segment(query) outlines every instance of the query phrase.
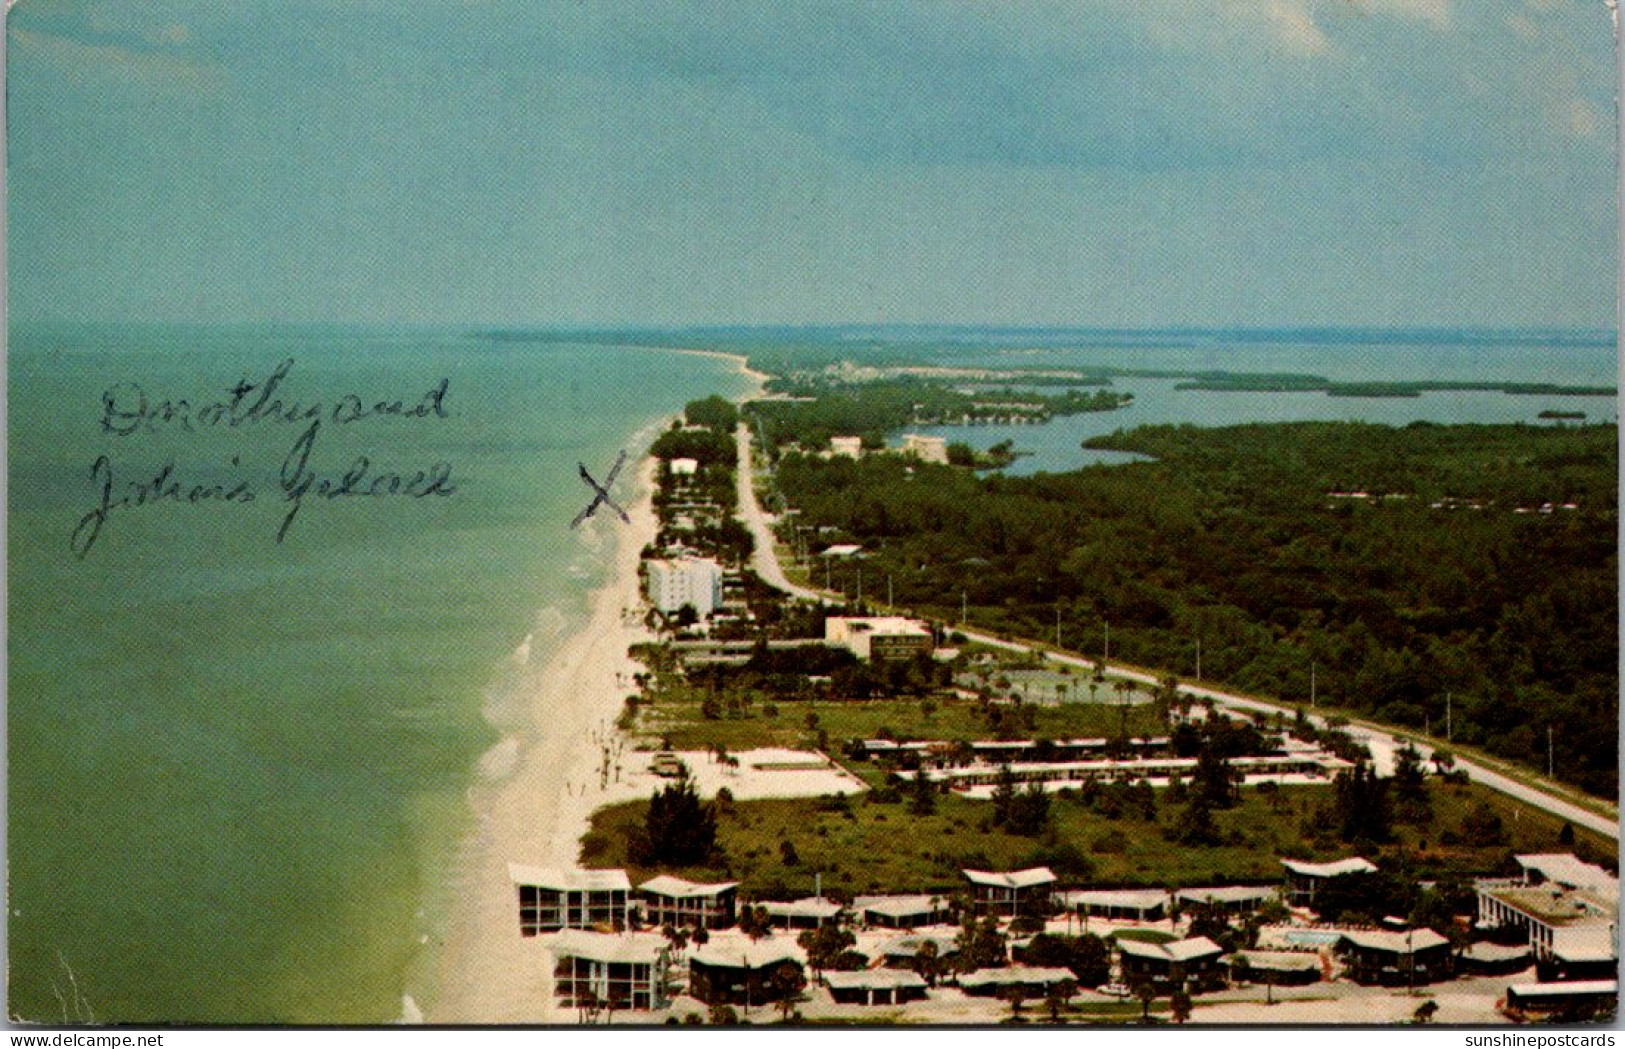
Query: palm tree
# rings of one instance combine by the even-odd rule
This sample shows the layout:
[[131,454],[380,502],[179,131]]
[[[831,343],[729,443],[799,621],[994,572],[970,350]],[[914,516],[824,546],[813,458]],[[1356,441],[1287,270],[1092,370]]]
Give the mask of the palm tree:
[[1151,1024],[1150,1007],[1158,996],[1156,989],[1150,981],[1141,981],[1134,986],[1133,991],[1142,1003],[1142,1023]]

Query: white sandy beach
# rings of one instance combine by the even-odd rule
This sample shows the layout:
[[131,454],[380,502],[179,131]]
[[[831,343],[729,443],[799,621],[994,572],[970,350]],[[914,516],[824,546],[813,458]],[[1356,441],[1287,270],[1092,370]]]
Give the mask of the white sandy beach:
[[655,536],[657,524],[651,503],[653,459],[645,459],[638,472],[638,498],[628,509],[631,525],[619,525],[610,580],[592,596],[589,623],[566,641],[545,669],[522,732],[498,745],[488,758],[512,757],[514,773],[489,787],[475,786],[471,799],[479,822],[458,863],[461,875],[443,943],[435,950],[434,999],[426,1004],[424,1019],[431,1024],[568,1022],[574,1017],[553,1015],[546,949],[541,939],[519,936],[516,898],[507,873],[507,863],[572,867],[592,809],[612,799],[599,786],[603,746],[615,746],[614,723],[631,688],[630,675],[640,669],[627,655],[628,646],[649,636],[640,619],[639,553]]
[[[603,805],[647,795],[653,784],[614,725],[633,689],[631,675],[644,669],[627,656],[629,645],[653,638],[642,622],[640,555],[659,530],[652,504],[655,460],[645,456],[636,473],[636,497],[627,507],[631,525],[616,523],[609,581],[592,595],[588,622],[549,660],[526,714],[526,723],[486,754],[481,767],[512,765],[512,774],[470,790],[478,826],[461,850],[443,942],[431,945],[430,1000],[423,1005],[422,1021],[435,1024],[572,1023],[575,1013],[554,1009],[547,938],[519,935],[516,896],[506,869],[510,862],[546,867],[573,867],[592,812]],[[754,385],[739,401],[759,393],[764,376],[751,370],[743,355],[687,348],[673,351],[730,359]],[[606,750],[620,758],[621,775],[600,776]],[[814,777],[820,790],[835,786],[824,777]]]

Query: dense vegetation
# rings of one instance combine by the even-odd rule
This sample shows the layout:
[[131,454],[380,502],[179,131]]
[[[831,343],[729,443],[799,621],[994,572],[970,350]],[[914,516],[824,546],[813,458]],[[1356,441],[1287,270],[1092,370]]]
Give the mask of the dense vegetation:
[[860,436],[866,447],[881,448],[888,434],[906,426],[956,421],[1017,417],[1039,421],[1055,416],[1116,409],[1131,399],[1131,395],[1101,388],[1085,393],[1072,390],[1056,395],[997,388],[967,394],[937,382],[911,378],[894,378],[855,383],[776,379],[769,385],[774,391],[812,400],[770,400],[754,402],[747,406],[769,448],[794,443],[810,450],[825,448],[831,436]]
[[950,468],[909,465],[890,456],[859,461],[786,455],[777,474],[781,492],[802,512],[798,523],[864,544],[871,579],[889,575],[899,603],[958,620],[963,596],[973,622],[1031,637],[1053,637],[1058,614],[1065,645],[1098,654],[1108,622],[1113,658],[1191,675],[1199,648],[1204,679],[1304,703],[1315,698],[1392,723],[1445,734],[1448,702],[1453,739],[1544,769],[1550,728],[1556,776],[1607,797],[1617,788],[1617,428],[1308,423],[1224,428],[1152,427],[1099,439],[1094,445],[1142,452],[1155,460],[1026,478],[980,477]]
[[[1035,837],[994,824],[991,803],[950,793],[937,795],[929,813],[921,813],[910,793],[879,790],[850,798],[717,800],[715,853],[694,864],[648,863],[632,855],[647,828],[649,800],[599,808],[582,843],[581,861],[588,866],[627,867],[635,883],[662,871],[697,880],[740,880],[744,896],[790,900],[810,894],[818,877],[825,895],[843,899],[868,892],[959,892],[965,887],[962,868],[1005,870],[1047,864],[1069,886],[1183,886],[1278,883],[1281,873],[1278,856],[1325,860],[1347,857],[1352,847],[1327,823],[1326,811],[1336,806],[1332,787],[1243,788],[1235,806],[1211,812],[1217,835],[1214,843],[1184,843],[1176,835],[1186,807],[1158,790],[1156,812],[1133,804],[1109,811],[1074,790],[1051,795],[1048,825]],[[1479,785],[1429,780],[1430,815],[1424,823],[1395,825],[1391,839],[1364,855],[1410,880],[1516,874],[1513,853],[1572,851],[1595,863],[1614,856],[1612,843]],[[1488,839],[1477,832],[1487,822],[1497,833]]]

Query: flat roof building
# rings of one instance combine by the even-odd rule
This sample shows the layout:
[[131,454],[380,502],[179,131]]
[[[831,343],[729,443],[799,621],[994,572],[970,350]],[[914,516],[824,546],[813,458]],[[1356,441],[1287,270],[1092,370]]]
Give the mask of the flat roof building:
[[1168,915],[1169,895],[1165,890],[1145,889],[1125,890],[1082,890],[1061,892],[1055,895],[1062,906],[1081,915],[1111,920],[1126,920],[1144,922],[1160,921]]
[[1282,858],[1280,863],[1285,873],[1285,894],[1289,904],[1313,908],[1316,892],[1333,879],[1376,872],[1377,867],[1362,857],[1355,856],[1331,862],[1317,863]]
[[985,996],[1005,994],[1019,987],[1028,997],[1043,997],[1053,988],[1069,983],[1075,987],[1078,979],[1069,969],[1056,967],[1034,967],[1019,965],[980,969],[958,977],[959,986],[966,994]]
[[944,923],[951,919],[951,903],[946,897],[922,894],[901,895],[858,896],[854,900],[853,909],[868,926],[903,929]]
[[994,872],[966,869],[961,872],[970,884],[973,905],[978,912],[1006,917],[1013,917],[1021,914],[1042,915],[1051,889],[1058,879],[1047,866],[1010,872]]
[[1277,886],[1226,886],[1182,889],[1175,891],[1175,898],[1184,906],[1209,906],[1226,913],[1245,913],[1257,910],[1281,894]]
[[689,994],[706,1004],[736,1004],[750,1006],[775,1001],[804,984],[803,967],[795,946],[788,941],[774,938],[752,941],[739,936],[720,942],[715,938],[691,954]]
[[926,981],[916,973],[899,969],[881,968],[852,971],[826,971],[823,977],[833,1000],[840,1003],[870,1006],[879,1005],[896,1005],[926,997]]
[[831,436],[829,454],[833,457],[861,458],[863,451],[861,437],[853,436]]
[[1616,936],[1619,901],[1618,880],[1601,868],[1581,861],[1569,854],[1526,854],[1515,857],[1524,874],[1522,881],[1481,881],[1476,885],[1480,927],[1514,927],[1522,930],[1539,963],[1551,972],[1570,971],[1576,975],[1612,966],[1617,957]]
[[924,622],[896,616],[881,617],[831,617],[825,620],[825,640],[830,646],[845,648],[861,660],[907,660],[922,654],[929,654],[934,643],[930,629]]
[[576,929],[564,929],[549,946],[555,960],[555,994],[560,1004],[573,1007],[595,1005],[619,1009],[645,1010],[662,1008],[667,1004],[665,990],[669,951],[665,938],[657,934],[643,933],[606,934]]
[[712,615],[723,603],[722,569],[714,559],[685,557],[674,560],[651,560],[646,563],[649,599],[656,609],[665,614],[677,613],[685,606],[692,606],[700,617]]
[[1377,930],[1350,930],[1343,934],[1342,952],[1347,963],[1347,973],[1355,982],[1390,986],[1424,984],[1448,978],[1454,974],[1449,939],[1431,929],[1420,928],[1405,931]]
[[817,928],[838,918],[844,908],[839,902],[821,897],[810,897],[792,901],[762,901],[758,904],[764,909],[771,924],[790,929],[806,929]]
[[1195,937],[1176,941],[1155,943],[1115,936],[1123,982],[1131,986],[1146,981],[1156,987],[1173,989],[1182,988],[1195,993],[1223,985],[1224,975],[1219,963],[1224,950],[1207,937]]
[[651,924],[659,926],[721,928],[735,924],[738,882],[694,883],[669,875],[661,875],[647,881],[638,887],[646,918]]
[[563,929],[587,929],[625,924],[631,889],[630,882],[624,870],[590,870],[545,868],[509,863],[509,876],[517,891],[521,934],[526,937]]

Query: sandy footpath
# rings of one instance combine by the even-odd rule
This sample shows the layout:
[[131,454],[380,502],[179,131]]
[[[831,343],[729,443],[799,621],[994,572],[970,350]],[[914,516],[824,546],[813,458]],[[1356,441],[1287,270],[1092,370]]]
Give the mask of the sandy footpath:
[[462,874],[433,976],[433,1000],[425,1004],[424,1021],[435,1024],[573,1022],[573,1015],[558,1015],[551,1007],[551,976],[544,941],[519,936],[516,897],[507,875],[507,863],[572,867],[591,812],[617,792],[612,776],[607,790],[600,786],[604,747],[616,745],[615,721],[632,689],[629,676],[641,668],[626,655],[629,645],[650,638],[640,616],[639,554],[658,531],[652,501],[654,459],[641,463],[636,503],[628,508],[631,525],[619,525],[609,582],[593,594],[588,624],[568,639],[546,668],[522,732],[498,745],[486,759],[514,762],[514,773],[493,785],[474,788],[470,798],[479,822],[457,866]]

